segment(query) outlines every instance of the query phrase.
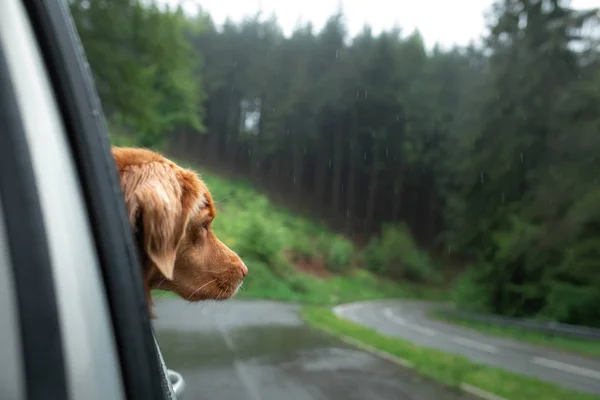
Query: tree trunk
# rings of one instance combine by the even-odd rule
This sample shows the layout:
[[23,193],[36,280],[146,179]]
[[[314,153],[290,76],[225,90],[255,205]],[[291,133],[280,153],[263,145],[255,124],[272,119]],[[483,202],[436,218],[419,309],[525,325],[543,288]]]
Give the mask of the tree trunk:
[[240,99],[235,99],[234,103],[230,105],[232,112],[228,116],[228,123],[227,139],[225,145],[225,152],[224,152],[227,163],[231,168],[235,168],[236,152],[238,144],[238,139],[240,132],[240,128],[241,108]]
[[402,208],[403,195],[404,173],[404,169],[403,162],[402,159],[399,163],[394,180],[394,191],[393,195],[392,216],[392,221],[398,221],[401,217],[400,212]]
[[352,123],[350,130],[349,158],[348,163],[349,167],[347,188],[346,195],[347,200],[346,203],[346,230],[347,234],[352,235],[354,231],[355,194],[356,190],[356,172],[357,164],[356,160],[357,144],[357,133],[356,112],[353,110]]
[[332,186],[331,209],[332,215],[335,219],[339,214],[340,201],[343,189],[342,182],[343,150],[343,140],[342,123],[338,118],[334,132],[333,145],[333,175]]
[[212,161],[214,163],[218,163],[218,159],[219,159],[218,155],[219,143],[219,135],[218,130],[212,130],[209,134],[209,146],[208,159]]
[[264,127],[266,103],[264,94],[261,96],[260,114],[258,124],[258,133],[251,139],[250,150],[251,153],[249,158],[250,160],[250,178],[252,182],[260,182],[260,156],[259,152],[260,144],[260,140],[264,134]]
[[429,241],[433,241],[437,234],[437,206],[438,202],[434,179],[432,179],[430,189],[428,209],[427,240]]
[[321,207],[324,200],[325,192],[326,176],[327,178],[328,161],[329,159],[327,151],[326,143],[321,142],[317,146],[317,154],[316,167],[314,173],[314,198],[316,206]]
[[292,184],[294,196],[295,196],[297,200],[302,193],[303,173],[304,153],[304,147],[302,139],[302,130],[297,127],[292,131],[293,141],[292,156],[293,160],[292,171]]
[[379,154],[378,143],[376,140],[372,146],[372,155],[373,159],[369,174],[369,185],[367,197],[367,206],[365,222],[365,233],[369,234],[372,232],[377,196],[377,192],[379,177]]

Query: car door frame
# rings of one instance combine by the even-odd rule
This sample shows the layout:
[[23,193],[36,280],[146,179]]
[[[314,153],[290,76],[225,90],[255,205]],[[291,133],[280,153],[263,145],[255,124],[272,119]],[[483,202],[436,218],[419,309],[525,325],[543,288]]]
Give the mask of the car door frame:
[[[159,350],[156,346],[144,296],[140,269],[134,240],[125,212],[125,207],[114,162],[111,155],[107,131],[102,110],[77,32],[71,19],[66,2],[53,0],[22,0],[23,4],[31,23],[67,136],[85,201],[86,210],[93,229],[93,236],[115,339],[126,398],[137,400],[163,399],[170,394],[164,369],[160,365]],[[23,135],[18,129],[19,120],[12,118],[11,135],[3,135],[1,157],[2,204],[7,226],[18,304],[24,364],[25,385],[29,398],[67,398],[64,351],[60,344],[56,298],[50,276],[48,251],[44,247],[47,239],[40,224],[39,200],[36,195],[32,173],[31,156]],[[10,107],[10,98],[5,97],[2,105],[7,118],[18,115],[18,109]],[[36,269],[36,279],[26,280],[28,271],[23,265]],[[40,353],[35,352],[36,346],[41,346],[49,360],[40,363]],[[36,387],[43,391],[53,386],[57,390],[54,394],[47,392],[34,396]],[[43,303],[42,313],[27,301],[38,306]],[[26,205],[30,213],[17,212]],[[10,85],[5,74],[1,84]],[[16,215],[20,215],[20,227],[16,226]],[[39,386],[47,378],[48,386]],[[38,293],[33,303],[31,293]],[[34,321],[41,314],[46,318]],[[46,340],[40,340],[42,332]]]

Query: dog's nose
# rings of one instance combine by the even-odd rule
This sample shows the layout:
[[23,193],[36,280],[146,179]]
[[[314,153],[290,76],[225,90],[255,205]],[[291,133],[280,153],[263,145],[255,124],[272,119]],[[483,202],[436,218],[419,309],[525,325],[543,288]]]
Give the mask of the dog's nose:
[[246,265],[242,262],[241,266],[242,274],[244,277],[247,276],[248,272],[248,269]]

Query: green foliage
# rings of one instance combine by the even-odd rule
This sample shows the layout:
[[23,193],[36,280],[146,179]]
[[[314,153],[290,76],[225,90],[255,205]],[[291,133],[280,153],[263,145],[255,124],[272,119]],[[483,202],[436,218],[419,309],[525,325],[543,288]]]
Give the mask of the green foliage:
[[268,264],[276,262],[280,255],[283,247],[280,234],[277,231],[274,226],[253,213],[248,215],[248,219],[243,226],[239,236],[239,243],[237,246],[241,256],[252,258]]
[[[571,323],[600,326],[600,316],[597,306],[600,296],[597,262],[600,254],[582,249],[596,248],[600,207],[596,177],[600,162],[597,152],[600,119],[596,111],[600,105],[600,58],[592,37],[581,31],[582,24],[598,24],[593,12],[577,11],[556,3],[551,7],[527,6],[520,0],[495,3],[492,28],[487,44],[490,55],[480,81],[467,94],[470,110],[462,118],[448,152],[446,175],[446,218],[448,231],[445,235],[458,251],[467,252],[476,260],[457,284],[453,295],[462,307],[521,317],[534,317]],[[572,51],[575,45],[587,50],[581,52]]]
[[334,236],[329,244],[329,250],[327,254],[327,265],[329,269],[335,272],[343,272],[351,266],[353,260],[354,248],[353,244],[341,236]]
[[199,132],[203,131],[201,103],[204,97],[201,80],[195,73],[200,62],[200,56],[192,51],[190,43],[186,38],[186,33],[192,31],[197,34],[200,21],[196,21],[192,30],[182,11],[161,8],[153,2],[126,1],[73,0],[69,4],[96,82],[96,86],[109,119],[126,130],[135,134],[137,143],[146,146],[159,144],[173,130],[184,127]]
[[481,271],[487,271],[491,269],[489,265],[478,265],[471,268],[460,276],[455,282],[451,295],[452,300],[460,307],[464,310],[483,313],[492,312],[489,296],[489,286],[486,282],[482,282],[480,277]]
[[437,282],[440,278],[439,271],[436,270],[429,256],[416,245],[407,227],[403,224],[385,226],[380,237],[372,239],[366,248],[363,255],[363,260],[366,268],[374,272],[379,273],[395,274],[412,282]]

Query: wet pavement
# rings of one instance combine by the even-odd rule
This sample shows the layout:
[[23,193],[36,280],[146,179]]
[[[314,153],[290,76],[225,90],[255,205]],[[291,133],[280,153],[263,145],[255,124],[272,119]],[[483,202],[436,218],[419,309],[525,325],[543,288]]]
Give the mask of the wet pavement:
[[155,311],[158,317],[154,324],[158,340],[168,367],[182,373],[186,383],[185,400],[242,400],[401,400],[434,399],[438,400],[471,399],[468,395],[441,386],[420,377],[411,371],[345,344],[330,336],[305,326],[298,314],[299,306],[267,301],[233,301],[190,304],[178,299],[165,299],[156,302]]
[[335,313],[354,322],[374,329],[383,334],[400,337],[422,346],[439,349],[451,353],[462,355],[476,362],[504,369],[518,374],[525,375],[591,394],[600,395],[600,361],[596,359],[488,335],[448,323],[432,320],[428,316],[428,312],[440,307],[440,303],[421,301],[380,300],[341,305],[334,308]]

